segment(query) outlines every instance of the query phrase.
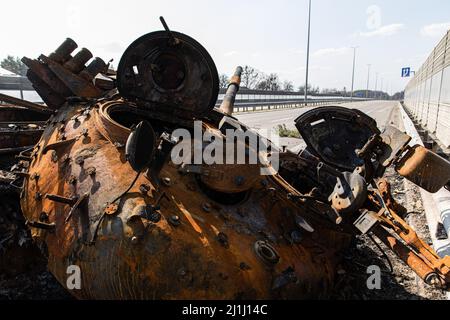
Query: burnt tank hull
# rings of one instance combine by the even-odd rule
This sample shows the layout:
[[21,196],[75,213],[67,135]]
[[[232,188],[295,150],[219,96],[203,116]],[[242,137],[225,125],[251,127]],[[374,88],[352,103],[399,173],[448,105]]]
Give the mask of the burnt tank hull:
[[[129,128],[114,120],[114,115],[108,113],[114,105],[124,105],[120,99],[94,104],[67,104],[53,117],[33,151],[28,173],[32,178],[26,179],[21,201],[23,212],[31,227],[34,238],[46,244],[48,252],[48,267],[61,284],[66,287],[69,265],[78,265],[81,271],[81,288],[69,291],[78,298],[89,299],[232,299],[244,298],[263,299],[276,298],[291,299],[326,297],[331,289],[340,251],[348,245],[350,237],[322,219],[318,221],[314,213],[287,199],[288,188],[280,176],[259,176],[248,191],[232,203],[224,202],[224,194],[210,194],[194,175],[181,173],[168,157],[164,163],[159,175],[162,182],[157,185],[149,172],[139,176],[133,187],[114,204],[113,200],[121,195],[129,186],[136,174],[125,159],[124,144],[130,132]],[[303,231],[294,221],[299,214],[315,229],[311,232]],[[143,218],[142,212],[150,213],[150,217]],[[293,242],[292,232],[298,236]]]

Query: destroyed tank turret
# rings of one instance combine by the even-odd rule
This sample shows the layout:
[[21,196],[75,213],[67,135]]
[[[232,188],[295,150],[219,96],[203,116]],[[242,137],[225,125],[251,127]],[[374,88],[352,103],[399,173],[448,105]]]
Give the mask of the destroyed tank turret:
[[[23,58],[29,68],[28,77],[53,112],[39,141],[33,148],[20,154],[20,164],[13,173],[23,180],[21,191],[21,208],[35,240],[45,245],[49,269],[63,286],[67,286],[68,270],[76,265],[81,272],[81,286],[69,291],[79,299],[280,299],[325,298],[330,293],[341,254],[356,234],[373,232],[430,284],[445,288],[450,280],[448,260],[439,258],[401,218],[402,209],[390,196],[387,182],[381,178],[387,166],[396,165],[399,171],[409,167],[419,149],[408,147],[409,138],[391,126],[381,134],[374,120],[357,111],[338,107],[321,107],[300,117],[295,121],[309,147],[299,153],[281,152],[271,143],[232,117],[234,98],[239,86],[241,68],[236,69],[220,108],[214,108],[218,95],[218,77],[216,68],[208,52],[197,42],[184,34],[170,31],[164,23],[166,30],[146,34],[132,43],[122,56],[116,74],[99,57],[84,68],[91,55],[86,49],[72,57],[77,44],[68,38],[54,53],[35,60]],[[408,170],[408,178],[413,179],[413,170]],[[340,139],[331,139],[338,131]]]

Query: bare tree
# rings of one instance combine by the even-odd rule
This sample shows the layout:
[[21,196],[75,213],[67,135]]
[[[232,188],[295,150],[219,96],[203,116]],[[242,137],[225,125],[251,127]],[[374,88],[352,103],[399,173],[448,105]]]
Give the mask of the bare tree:
[[277,91],[281,89],[281,86],[279,78],[277,74],[275,73],[271,73],[265,77],[265,81],[266,79],[268,89],[267,90],[273,91]]
[[[301,86],[299,86],[298,91],[301,94],[305,94],[305,86],[303,85]],[[311,92],[312,91],[312,87],[311,84],[308,84],[308,92]]]
[[267,82],[266,79],[262,79],[264,80],[260,80],[258,83],[257,82],[256,89],[261,90],[269,90],[269,87]]
[[255,89],[258,85],[261,79],[262,73],[258,71],[258,70],[250,66],[246,65],[243,67],[243,71],[241,75],[241,85],[249,89]]
[[1,67],[9,71],[19,75],[25,76],[27,71],[27,68],[25,64],[23,64],[19,57],[16,57],[9,55],[1,61],[0,64]]
[[229,83],[229,79],[227,75],[225,74],[221,74],[219,77],[219,88],[224,89],[222,88],[227,88],[227,87]]
[[290,91],[290,92],[294,91],[294,86],[292,82],[293,81],[289,81],[285,80],[283,83],[283,90],[286,91]]

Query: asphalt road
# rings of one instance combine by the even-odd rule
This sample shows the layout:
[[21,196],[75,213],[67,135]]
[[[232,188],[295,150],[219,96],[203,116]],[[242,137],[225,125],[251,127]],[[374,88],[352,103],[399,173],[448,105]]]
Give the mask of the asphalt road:
[[[275,130],[273,129],[280,124],[285,124],[288,129],[295,129],[294,120],[303,113],[314,108],[312,107],[308,107],[306,108],[288,109],[257,112],[251,112],[238,114],[234,115],[242,122],[254,129],[260,131],[260,133],[268,138],[280,146],[284,145],[290,148],[302,143],[299,139],[285,138],[280,138],[280,142],[274,141]],[[389,119],[393,107],[397,105],[397,101],[363,101],[365,102],[344,103],[338,105],[346,107],[358,109],[375,119],[380,130],[383,130]]]

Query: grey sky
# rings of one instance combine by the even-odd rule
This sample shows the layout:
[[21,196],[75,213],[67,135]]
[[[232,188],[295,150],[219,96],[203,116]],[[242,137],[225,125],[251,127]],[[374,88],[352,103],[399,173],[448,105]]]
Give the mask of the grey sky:
[[[203,44],[213,57],[220,73],[232,74],[235,66],[249,64],[267,73],[277,72],[283,80],[292,80],[296,87],[303,84],[305,64],[307,0],[292,0],[268,1],[264,0],[168,1],[153,0],[101,1],[97,0],[59,1],[44,0],[36,1],[17,0],[0,3],[0,59],[9,54],[34,57],[41,53],[50,53],[65,37],[71,37],[82,47],[88,47],[95,55],[107,60],[113,57],[116,66],[123,51],[135,39],[145,33],[162,29],[158,17],[163,14],[171,29],[188,34]],[[321,87],[350,89],[351,80],[352,51],[349,46],[358,46],[355,88],[366,88],[367,63],[372,64],[371,89],[375,87],[375,74],[379,72],[378,89],[383,77],[383,89],[389,84],[393,91],[402,90],[408,80],[400,78],[400,67],[410,66],[414,69],[418,68],[450,25],[450,1],[390,0],[371,1],[361,0],[313,0],[312,19],[310,74],[310,83]]]

